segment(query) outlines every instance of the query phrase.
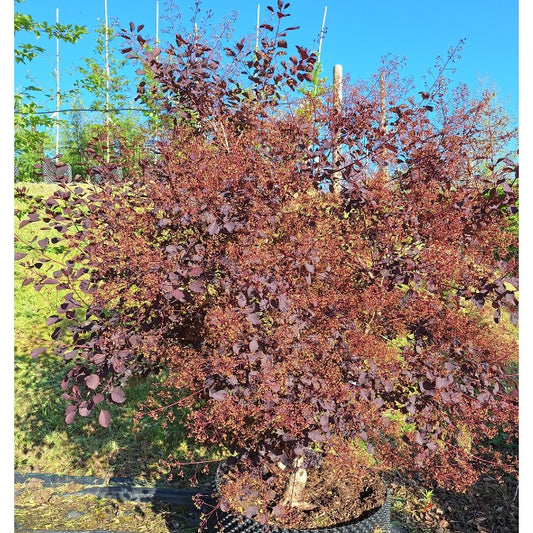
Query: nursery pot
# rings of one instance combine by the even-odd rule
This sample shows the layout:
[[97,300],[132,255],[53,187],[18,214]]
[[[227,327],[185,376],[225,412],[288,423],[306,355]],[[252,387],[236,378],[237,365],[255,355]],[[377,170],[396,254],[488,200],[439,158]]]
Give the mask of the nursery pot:
[[[362,519],[357,519],[353,521],[341,524],[317,528],[305,528],[301,529],[287,528],[265,525],[259,523],[242,515],[238,515],[231,512],[223,512],[219,510],[213,520],[212,527],[208,530],[215,532],[217,527],[223,526],[224,533],[319,533],[390,533],[391,529],[390,520],[390,494],[387,488],[385,500],[382,506],[371,514]],[[216,482],[217,490],[219,487],[220,473],[220,468],[216,477]]]

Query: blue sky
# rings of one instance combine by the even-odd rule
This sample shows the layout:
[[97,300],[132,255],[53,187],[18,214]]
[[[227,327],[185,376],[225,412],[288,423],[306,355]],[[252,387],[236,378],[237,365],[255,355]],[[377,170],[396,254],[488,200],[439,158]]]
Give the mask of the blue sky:
[[[473,89],[496,89],[503,104],[515,116],[518,110],[518,0],[448,0],[444,1],[398,0],[351,1],[343,0],[293,0],[288,10],[291,14],[287,24],[301,26],[298,31],[290,32],[289,46],[297,44],[316,50],[324,12],[327,5],[326,32],[322,45],[321,59],[324,75],[331,77],[333,65],[339,63],[352,79],[367,78],[380,66],[380,58],[388,54],[406,58],[405,74],[413,77],[423,89],[423,75],[434,67],[436,56],[445,56],[449,48],[465,37],[466,41],[453,78],[458,82],[465,82]],[[58,7],[60,22],[87,26],[89,33],[77,44],[60,44],[61,89],[68,89],[75,78],[74,71],[81,58],[93,55],[95,40],[94,30],[99,20],[104,20],[104,0],[77,1],[67,0],[27,0],[14,6],[16,10],[31,14],[36,19],[54,23]],[[121,28],[132,22],[145,25],[144,33],[154,37],[156,29],[156,0],[108,0],[108,17],[119,21]],[[258,2],[254,0],[203,0],[201,4],[202,14],[212,9],[214,22],[234,11],[239,13],[235,29],[235,38],[254,33]],[[15,88],[26,85],[25,75],[29,73],[44,88],[55,90],[55,42],[42,38],[36,43],[47,48],[47,52],[27,65],[15,65]],[[159,36],[162,41],[170,36],[164,33],[167,0],[159,0]],[[190,21],[192,0],[173,0],[180,7],[185,23]],[[278,2],[259,0],[261,20],[267,16],[266,6]],[[16,36],[15,43],[21,41],[23,36]]]

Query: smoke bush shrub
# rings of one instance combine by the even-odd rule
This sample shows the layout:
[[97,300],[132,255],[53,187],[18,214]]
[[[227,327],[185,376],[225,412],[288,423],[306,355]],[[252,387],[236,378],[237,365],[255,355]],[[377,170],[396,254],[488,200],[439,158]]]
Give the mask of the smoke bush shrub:
[[[63,264],[54,265],[47,255],[48,237],[25,243],[29,255],[19,254],[31,273],[25,283],[54,284],[65,293],[64,303],[48,321],[58,355],[65,357],[67,372],[61,387],[67,404],[66,421],[95,412],[104,427],[111,423],[106,403],[123,403],[128,379],[164,370],[165,384],[148,408],[156,416],[171,415],[178,406],[191,435],[201,443],[225,448],[261,473],[263,481],[276,471],[314,470],[325,457],[341,456],[348,468],[379,472],[395,469],[418,473],[445,486],[463,490],[487,470],[515,469],[514,461],[497,450],[492,439],[503,434],[512,442],[517,436],[516,342],[497,328],[499,320],[517,320],[516,233],[510,230],[510,215],[515,214],[517,165],[505,151],[515,135],[488,95],[474,99],[464,87],[452,92],[440,74],[433,87],[419,93],[400,81],[392,63],[382,67],[381,89],[376,82],[345,84],[342,113],[333,104],[333,95],[316,91],[292,92],[294,103],[280,107],[286,89],[293,90],[309,81],[317,58],[303,48],[288,57],[284,30],[265,25],[260,49],[247,52],[243,41],[227,51],[230,67],[224,75],[208,44],[179,34],[167,50],[151,49],[131,24],[125,53],[151,73],[138,87],[142,97],[148,90],[169,125],[157,158],[146,162],[138,173],[122,183],[82,189],[64,185],[46,200],[37,201],[19,224],[40,223],[59,232],[68,247]],[[275,490],[263,505],[247,505],[242,511],[263,521],[291,506]],[[340,143],[342,156],[333,165],[331,153]],[[275,11],[280,25],[286,15],[281,2]],[[341,176],[341,192],[332,192],[337,174]]]

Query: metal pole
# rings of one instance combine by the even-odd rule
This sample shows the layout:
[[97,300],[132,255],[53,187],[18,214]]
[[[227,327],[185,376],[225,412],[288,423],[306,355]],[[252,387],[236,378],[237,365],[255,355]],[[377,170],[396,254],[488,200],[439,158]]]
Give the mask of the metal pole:
[[107,0],[104,0],[105,18],[105,53],[106,75],[106,125],[107,147],[106,161],[109,162],[110,157],[110,153],[109,131],[108,127],[109,119],[109,67],[108,42],[108,19]]
[[320,63],[321,52],[322,42],[324,34],[324,29],[326,17],[327,10],[327,6],[325,6],[322,24],[319,41],[318,56],[318,63]]
[[[56,117],[56,146],[55,155],[57,156],[59,153],[59,114],[60,102],[59,67],[59,62],[60,58],[59,53],[59,39],[56,35]],[[56,24],[59,24],[59,11],[56,7]]]

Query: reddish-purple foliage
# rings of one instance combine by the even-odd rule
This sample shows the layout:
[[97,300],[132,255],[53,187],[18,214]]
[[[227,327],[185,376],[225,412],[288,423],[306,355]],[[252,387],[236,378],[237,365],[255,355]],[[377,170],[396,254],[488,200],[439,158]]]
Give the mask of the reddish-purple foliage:
[[[415,97],[396,79],[397,71],[383,69],[387,103],[385,108],[377,84],[345,84],[342,114],[334,110],[333,97],[294,93],[296,105],[280,107],[280,94],[308,80],[317,57],[301,48],[286,60],[284,32],[267,26],[261,49],[246,54],[242,42],[227,51],[228,58],[247,72],[248,84],[223,75],[207,44],[177,35],[175,45],[149,51],[131,25],[126,52],[150,73],[139,86],[141,96],[149,92],[169,125],[157,159],[144,165],[144,172],[119,185],[108,184],[89,192],[64,186],[30,212],[21,224],[40,222],[59,231],[71,252],[62,266],[45,269],[47,241],[39,240],[40,260],[24,259],[37,289],[47,282],[70,291],[49,323],[56,325],[51,337],[69,365],[62,387],[68,422],[96,411],[103,426],[110,424],[110,414],[101,405],[124,402],[127,379],[166,369],[161,403],[188,409],[184,422],[198,442],[226,447],[266,469],[282,463],[292,469],[298,457],[306,457],[309,469],[329,449],[345,449],[355,442],[376,460],[376,470],[399,468],[421,472],[444,486],[465,488],[486,469],[506,465],[507,458],[497,453],[491,439],[503,434],[514,440],[517,434],[516,343],[494,325],[507,313],[516,321],[517,292],[516,234],[510,231],[510,217],[515,213],[517,164],[504,150],[514,137],[498,115],[490,96],[471,98],[464,88],[455,94],[440,83]],[[341,192],[331,192],[337,171],[341,173]],[[331,154],[340,142],[341,158],[334,168]],[[59,343],[65,327],[72,334],[64,345]],[[492,305],[495,321],[486,311]]]

